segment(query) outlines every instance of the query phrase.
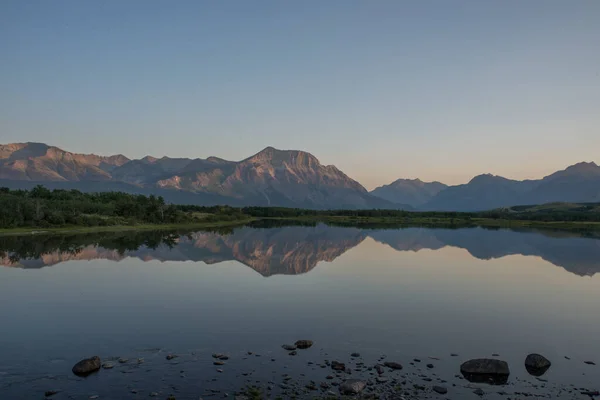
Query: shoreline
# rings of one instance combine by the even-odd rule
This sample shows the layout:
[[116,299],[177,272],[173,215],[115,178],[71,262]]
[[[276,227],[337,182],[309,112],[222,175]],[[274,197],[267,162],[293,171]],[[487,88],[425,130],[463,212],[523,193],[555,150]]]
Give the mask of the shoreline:
[[0,228],[0,236],[15,236],[38,235],[52,235],[86,233],[111,232],[140,231],[175,230],[182,229],[197,229],[241,226],[257,220],[257,218],[250,218],[231,221],[220,221],[200,223],[184,224],[151,224],[129,225],[94,226],[95,227],[75,226],[43,228]]
[[[198,351],[170,352],[160,348],[143,350],[123,356],[95,356],[79,360],[72,368],[69,362],[60,363],[60,371],[53,371],[60,379],[50,378],[41,380],[26,391],[32,395],[22,398],[34,398],[34,392],[47,398],[65,399],[77,395],[91,399],[114,398],[154,398],[172,400],[184,399],[229,398],[236,400],[287,399],[327,400],[336,399],[369,399],[402,400],[460,398],[493,398],[510,399],[526,397],[539,398],[593,398],[599,396],[598,387],[574,386],[564,382],[556,382],[553,375],[546,376],[546,371],[556,368],[553,364],[580,362],[580,367],[592,373],[596,367],[591,361],[564,359],[547,360],[538,354],[523,355],[520,363],[525,363],[527,375],[519,374],[519,367],[513,364],[509,366],[499,354],[487,354],[486,358],[470,359],[454,353],[414,358],[346,352],[331,355],[326,349],[314,346],[311,340],[298,341],[276,346],[263,354],[247,350],[217,353],[204,349]],[[533,370],[528,369],[528,362],[536,364]],[[532,356],[539,359],[528,361]]]
[[0,236],[13,236],[65,234],[108,232],[140,231],[213,228],[243,226],[252,222],[271,221],[288,222],[292,225],[296,223],[322,223],[333,226],[367,228],[383,228],[387,229],[409,227],[446,228],[468,228],[481,227],[485,228],[512,229],[527,228],[536,229],[546,229],[559,231],[592,232],[600,231],[600,222],[586,221],[579,222],[565,221],[547,221],[513,220],[481,218],[464,219],[456,218],[415,218],[373,217],[321,216],[309,216],[292,218],[282,217],[250,217],[231,221],[200,222],[187,224],[151,224],[96,226],[73,226],[40,228],[34,227],[0,228]]
[[353,227],[363,227],[366,225],[377,225],[393,227],[420,227],[461,228],[478,227],[501,228],[543,228],[570,231],[593,231],[600,230],[600,222],[586,221],[581,222],[563,221],[546,221],[514,220],[483,218],[462,219],[460,218],[415,218],[371,217],[321,216],[315,217],[311,216],[294,218],[276,217],[259,218],[259,220],[266,220],[298,222],[320,222],[335,225]]

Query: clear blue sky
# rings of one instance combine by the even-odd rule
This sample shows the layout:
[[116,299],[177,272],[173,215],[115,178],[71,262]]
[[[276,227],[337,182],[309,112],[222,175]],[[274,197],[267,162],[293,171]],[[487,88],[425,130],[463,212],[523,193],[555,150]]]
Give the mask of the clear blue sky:
[[458,183],[466,182],[475,174],[489,172],[515,178],[538,177],[579,161],[600,161],[600,0],[402,1],[398,0],[216,1],[153,0],[51,1],[3,0],[0,4],[0,142],[41,141],[78,152],[140,156],[206,157],[212,155],[238,160],[269,146],[310,151],[326,164],[334,164],[369,188],[403,177]]

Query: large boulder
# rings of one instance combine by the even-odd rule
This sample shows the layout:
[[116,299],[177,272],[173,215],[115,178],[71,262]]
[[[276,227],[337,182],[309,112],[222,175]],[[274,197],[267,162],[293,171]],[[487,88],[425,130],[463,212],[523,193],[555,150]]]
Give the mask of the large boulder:
[[505,361],[494,359],[473,359],[463,363],[460,368],[460,370],[464,377],[471,382],[495,384],[505,384],[507,383],[510,372],[508,365]]
[[551,366],[551,362],[542,355],[533,353],[528,355],[525,360],[525,365],[526,369],[531,375],[536,376],[540,376],[544,374]]
[[366,383],[367,382],[355,379],[350,379],[352,380],[347,380],[341,384],[340,383],[339,389],[341,394],[347,395],[351,395],[358,394],[362,392],[366,386]]
[[90,358],[81,360],[73,366],[72,371],[75,375],[82,376],[86,376],[94,372],[98,371],[101,367],[101,361],[98,355]]

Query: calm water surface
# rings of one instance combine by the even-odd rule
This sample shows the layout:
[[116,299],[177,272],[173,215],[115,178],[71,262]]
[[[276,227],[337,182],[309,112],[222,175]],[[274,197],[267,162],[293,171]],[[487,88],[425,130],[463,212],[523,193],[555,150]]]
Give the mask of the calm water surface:
[[[502,390],[509,392],[538,385],[553,390],[571,385],[592,390],[600,388],[600,368],[583,362],[600,360],[600,240],[567,234],[470,228],[454,230],[414,228],[390,230],[370,230],[321,226],[312,227],[238,228],[231,232],[198,232],[186,234],[130,233],[60,237],[0,237],[0,355],[0,398],[42,399],[44,391],[54,389],[63,391],[52,398],[147,398],[149,392],[176,393],[178,398],[196,398],[210,390],[234,390],[256,380],[278,384],[284,372],[321,382],[332,371],[306,365],[333,358],[351,362],[350,353],[359,351],[365,364],[372,366],[381,355],[405,365],[404,373],[414,382],[426,376],[449,387],[449,398],[473,397],[472,388],[481,387],[456,378],[461,361],[497,354],[511,366],[509,385]],[[69,373],[73,363],[88,356],[144,358],[144,365],[132,361],[82,380]],[[522,361],[532,351],[543,354],[554,363],[541,382],[528,375]],[[305,338],[314,340],[315,346],[292,358],[279,346]],[[227,353],[231,358],[218,374],[209,354],[216,352]],[[409,365],[414,357],[436,365],[429,373],[423,364]],[[180,354],[174,363],[166,363],[165,354]],[[584,398],[577,392],[561,391],[565,397]],[[507,398],[489,388],[489,397]]]

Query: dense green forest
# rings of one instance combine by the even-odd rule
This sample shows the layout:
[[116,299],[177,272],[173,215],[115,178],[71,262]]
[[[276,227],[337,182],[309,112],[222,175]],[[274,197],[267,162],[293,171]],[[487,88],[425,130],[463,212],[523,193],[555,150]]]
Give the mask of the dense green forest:
[[227,206],[204,206],[167,204],[162,197],[138,195],[116,192],[85,193],[75,190],[49,190],[41,185],[29,190],[12,190],[0,187],[0,228],[45,228],[69,226],[83,226],[88,227],[121,225],[126,226],[149,224],[171,225],[219,222],[230,222],[269,219],[304,221],[321,221],[334,224],[385,223],[407,224],[414,223],[450,225],[480,224],[484,221],[511,221],[589,223],[600,222],[600,204],[579,204],[559,203],[542,205],[518,206],[482,212],[412,212],[400,210],[314,210],[276,207],[250,207],[238,208]]
[[138,195],[116,192],[85,193],[75,190],[50,190],[42,186],[38,186],[30,190],[10,190],[6,188],[0,188],[0,228],[34,227],[89,226],[133,225],[146,224],[177,224],[234,220],[246,217],[240,211],[226,207],[214,207],[209,215],[205,215],[188,211],[183,207],[166,203],[162,197]]

